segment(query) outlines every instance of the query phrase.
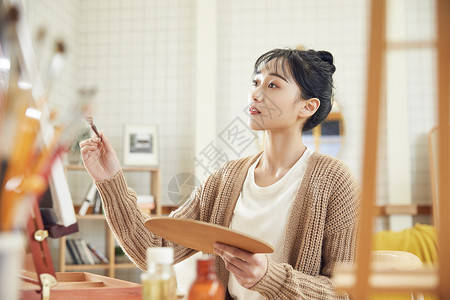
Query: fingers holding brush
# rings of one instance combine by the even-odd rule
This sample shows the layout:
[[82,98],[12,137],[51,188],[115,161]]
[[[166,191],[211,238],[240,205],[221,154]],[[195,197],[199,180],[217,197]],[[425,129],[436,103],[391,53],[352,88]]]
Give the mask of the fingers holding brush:
[[87,116],[86,119],[87,121],[91,127],[91,128],[97,137],[101,140],[101,137],[93,121],[93,117],[91,116]]
[[80,149],[85,152],[88,151],[99,151],[103,145],[101,144],[101,140],[96,137],[93,137],[93,138],[85,140],[79,143]]
[[81,155],[83,160],[84,165],[88,172],[95,181],[103,181],[112,178],[121,168],[120,163],[115,152],[106,136],[102,132],[98,132],[98,138],[96,134],[90,139],[80,142]]

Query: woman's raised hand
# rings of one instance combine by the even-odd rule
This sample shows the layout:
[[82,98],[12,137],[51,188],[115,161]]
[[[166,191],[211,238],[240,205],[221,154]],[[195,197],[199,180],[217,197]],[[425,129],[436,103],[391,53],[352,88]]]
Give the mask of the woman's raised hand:
[[80,142],[81,154],[84,165],[91,177],[97,182],[103,181],[112,178],[121,168],[120,163],[115,152],[106,136],[101,131],[100,135],[101,139],[94,135],[92,138]]

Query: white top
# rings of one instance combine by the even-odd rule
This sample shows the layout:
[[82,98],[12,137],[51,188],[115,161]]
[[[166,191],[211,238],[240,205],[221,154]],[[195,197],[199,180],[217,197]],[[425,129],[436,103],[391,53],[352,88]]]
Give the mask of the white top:
[[[273,246],[274,252],[268,256],[276,262],[281,262],[283,251],[287,224],[290,210],[300,184],[306,171],[308,161],[313,151],[307,148],[302,156],[282,178],[270,186],[264,187],[258,186],[255,182],[254,174],[255,168],[259,161],[261,156],[250,166],[239,198],[236,205],[231,222],[230,227],[235,230],[243,232],[265,241]],[[243,299],[247,300],[260,299],[265,299],[262,295],[258,293],[242,287],[237,281],[234,275],[230,273],[228,287],[230,295],[235,299]]]

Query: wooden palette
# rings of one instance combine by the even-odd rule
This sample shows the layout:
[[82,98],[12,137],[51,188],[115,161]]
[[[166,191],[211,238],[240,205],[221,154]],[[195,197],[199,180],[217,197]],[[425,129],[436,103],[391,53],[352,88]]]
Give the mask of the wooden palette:
[[246,234],[221,226],[195,220],[167,217],[155,217],[145,222],[145,226],[149,231],[170,241],[180,245],[207,253],[214,254],[213,243],[218,242],[239,248],[252,253],[273,253],[273,247],[265,242],[261,240]]

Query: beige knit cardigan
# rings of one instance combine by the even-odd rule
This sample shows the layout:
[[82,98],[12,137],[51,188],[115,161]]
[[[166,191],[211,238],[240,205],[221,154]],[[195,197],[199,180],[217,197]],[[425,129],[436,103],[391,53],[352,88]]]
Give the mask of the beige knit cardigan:
[[[353,261],[355,256],[358,204],[359,197],[358,184],[348,168],[338,160],[315,152],[310,158],[304,178],[300,185],[287,223],[282,262],[276,262],[268,258],[268,269],[262,279],[251,288],[269,299],[348,299],[346,295],[338,295],[334,293],[331,277],[333,267],[337,261]],[[197,251],[174,244],[151,233],[143,225],[148,216],[143,214],[136,204],[136,194],[127,185],[122,172],[120,170],[112,179],[96,183],[101,195],[107,221],[120,245],[140,269],[146,269],[146,248],[154,246],[170,246],[174,248],[175,256],[175,263],[182,261]],[[191,198],[170,216],[199,220],[229,227],[235,206],[239,196],[250,165],[257,159],[258,155],[227,162],[218,170],[208,177],[206,181],[192,193]],[[226,288],[229,275],[221,258],[216,257],[216,273]]]

